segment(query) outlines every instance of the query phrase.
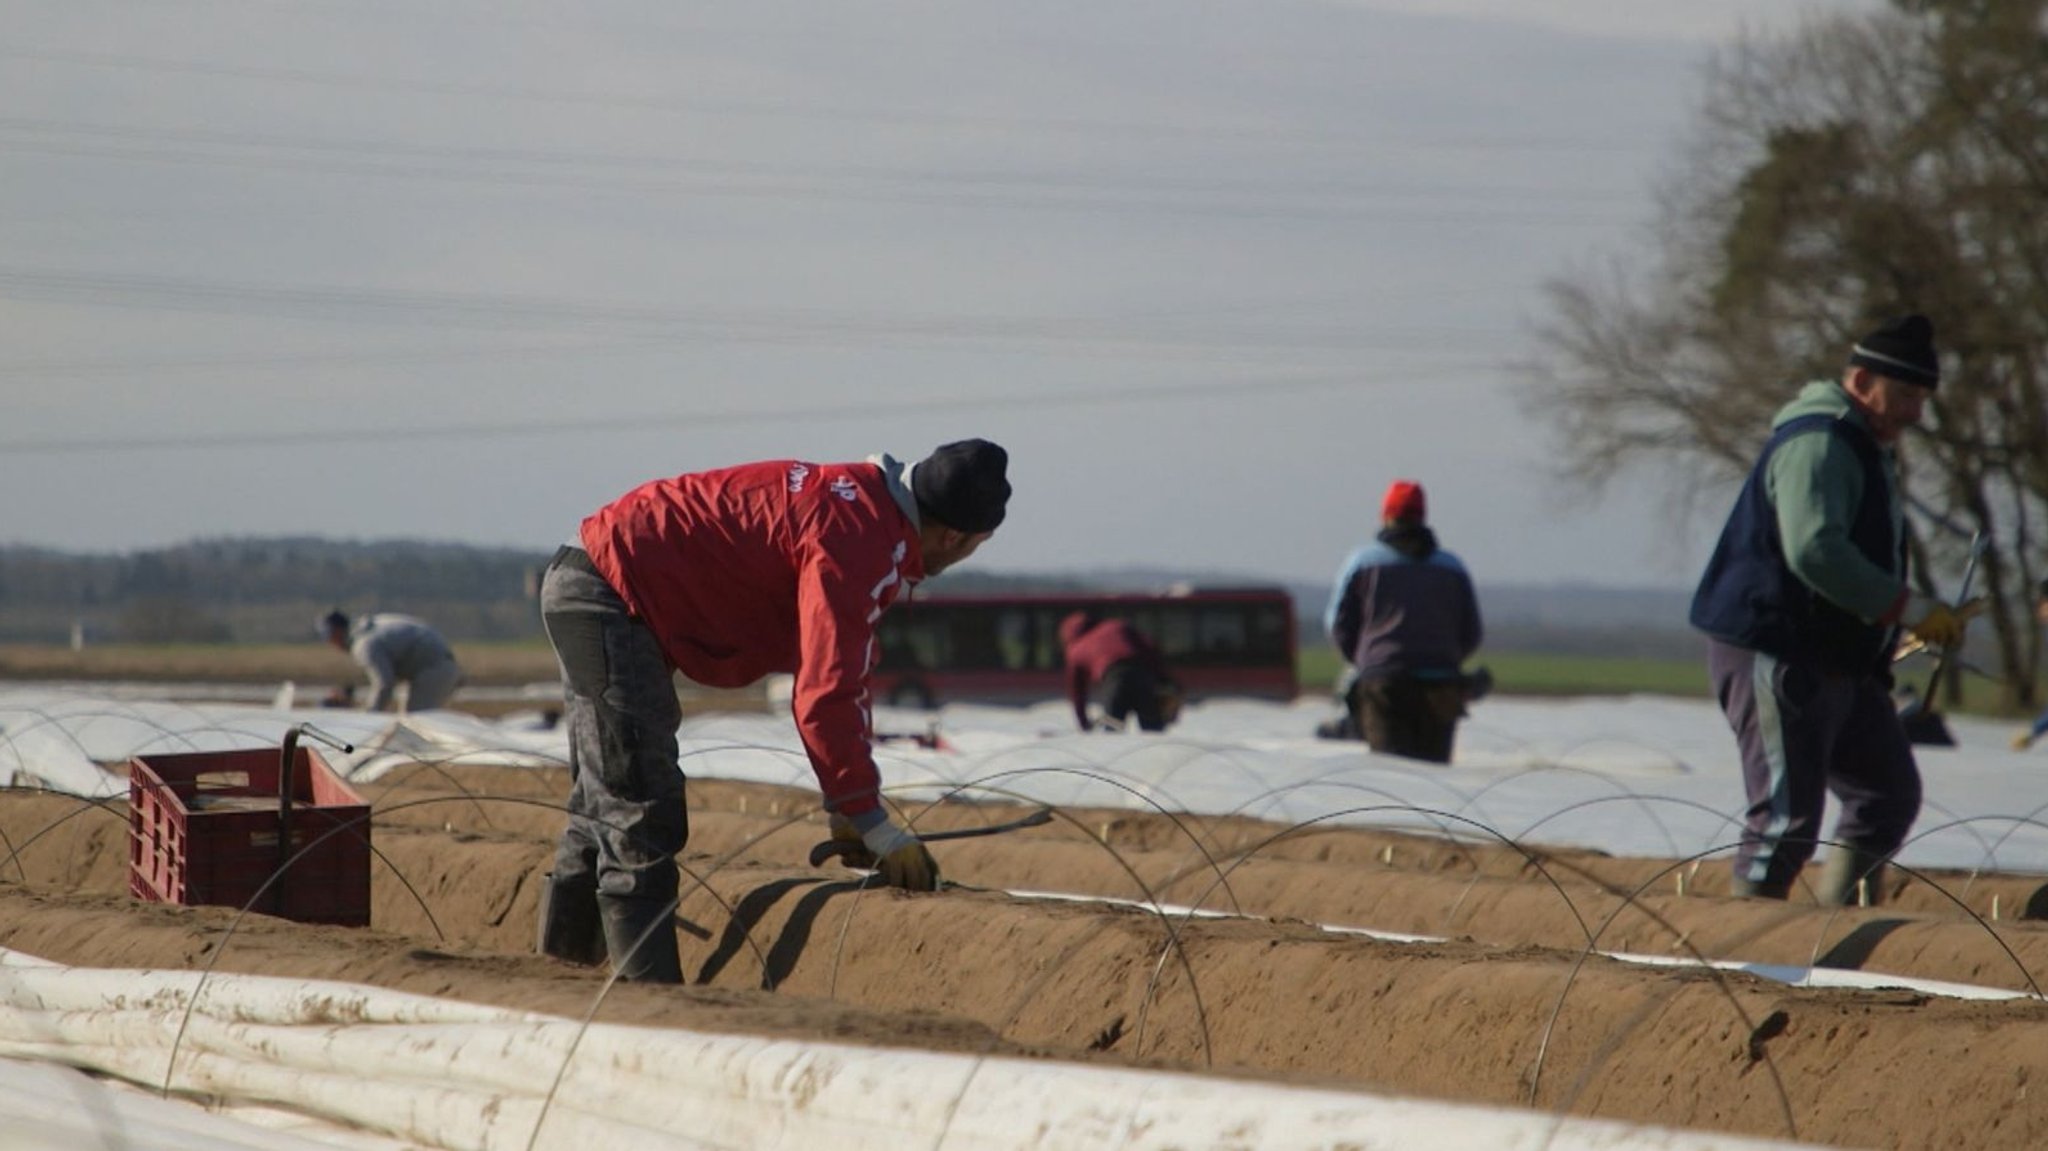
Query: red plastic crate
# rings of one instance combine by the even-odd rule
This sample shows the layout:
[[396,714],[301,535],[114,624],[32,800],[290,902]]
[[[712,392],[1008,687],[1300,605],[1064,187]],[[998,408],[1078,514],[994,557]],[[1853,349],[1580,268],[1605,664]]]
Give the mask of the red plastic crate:
[[[284,757],[280,748],[135,757],[130,760],[130,892],[143,901],[232,906],[303,922],[363,926],[370,921],[370,808],[312,749],[294,747],[288,849],[280,851],[280,771]],[[257,899],[258,890],[283,866],[282,877]]]

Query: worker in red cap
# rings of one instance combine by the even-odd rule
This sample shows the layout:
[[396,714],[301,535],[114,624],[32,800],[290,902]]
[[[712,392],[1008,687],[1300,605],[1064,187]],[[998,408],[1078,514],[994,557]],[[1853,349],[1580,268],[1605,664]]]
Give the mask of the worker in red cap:
[[1381,528],[1375,541],[1356,550],[1339,571],[1325,614],[1325,629],[1350,665],[1345,702],[1354,728],[1375,751],[1438,763],[1450,762],[1456,724],[1465,713],[1469,687],[1462,665],[1478,648],[1483,634],[1475,590],[1462,561],[1439,545],[1427,521],[1426,493],[1418,483],[1399,479],[1390,485],[1382,500]]
[[875,622],[905,589],[971,556],[1002,523],[1011,491],[1004,448],[977,438],[944,444],[913,466],[883,454],[862,462],[766,461],[648,481],[595,512],[556,554],[543,579],[540,610],[563,673],[572,783],[567,824],[542,896],[539,950],[584,964],[610,959],[620,979],[673,984],[682,980],[673,916],[680,891],[676,856],[689,834],[677,733],[682,716],[672,676],[710,687],[741,687],[775,671],[794,674],[794,722],[831,817],[833,836],[853,843],[852,863],[873,868],[880,882],[911,890],[936,890],[938,867],[917,835],[893,821],[881,799],[870,714]]

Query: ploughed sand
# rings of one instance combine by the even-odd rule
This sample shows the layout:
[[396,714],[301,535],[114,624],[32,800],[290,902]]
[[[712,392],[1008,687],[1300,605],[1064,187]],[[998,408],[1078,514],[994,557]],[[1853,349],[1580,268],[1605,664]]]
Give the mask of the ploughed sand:
[[[764,786],[691,780],[692,834],[677,925],[689,988],[606,987],[605,973],[533,956],[538,879],[548,868],[568,780],[562,771],[423,766],[359,788],[375,808],[372,927],[311,927],[229,909],[142,904],[128,897],[126,806],[20,792],[0,798],[0,945],[74,965],[187,967],[343,980],[525,1009],[630,1023],[1197,1070],[1867,1147],[2048,1147],[2048,1041],[2048,1005],[2036,999],[1972,1001],[1903,990],[1805,990],[1739,973],[1619,962],[1589,950],[1857,969],[2028,991],[2048,977],[2047,887],[2040,876],[1893,875],[1883,907],[1842,911],[1728,899],[1725,861],[1701,865],[1320,826],[1296,831],[1250,821],[1062,809],[1050,825],[934,846],[951,888],[930,896],[862,889],[859,873],[804,862],[824,828],[812,794]],[[922,830],[987,825],[1025,809],[956,803],[904,811]],[[1120,903],[1018,897],[1007,890],[1198,906],[1233,916],[1193,919]],[[1390,942],[1324,930],[1333,925],[1433,936],[1434,942]]]

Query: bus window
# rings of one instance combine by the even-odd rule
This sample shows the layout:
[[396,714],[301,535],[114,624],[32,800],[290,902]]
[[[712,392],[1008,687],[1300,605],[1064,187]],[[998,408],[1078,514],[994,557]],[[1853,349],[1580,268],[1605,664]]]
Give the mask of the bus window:
[[1226,607],[1200,608],[1197,619],[1197,645],[1204,654],[1230,656],[1243,654],[1250,647],[1247,623],[1243,610],[1234,606]]
[[1082,610],[1082,604],[1038,608],[1033,615],[1034,660],[1031,666],[1038,671],[1064,671],[1064,650],[1059,637],[1059,624],[1073,611]]
[[990,670],[1004,666],[997,627],[1000,609],[981,606],[959,614],[950,632],[954,645],[952,666],[966,670]]
[[997,618],[995,628],[1000,656],[1000,666],[1008,670],[1023,670],[1033,666],[1032,621],[1028,612],[1020,607],[1001,610]]
[[883,659],[885,663],[893,663],[900,657],[905,668],[935,668],[948,666],[952,659],[948,630],[934,622],[913,615],[898,628],[884,628]]
[[1293,607],[1285,592],[1275,589],[1233,589],[1165,595],[1111,594],[1096,596],[996,596],[924,599],[898,606],[878,623],[879,661],[876,686],[879,697],[900,703],[899,696],[927,701],[969,700],[1027,702],[1059,697],[1065,686],[1065,658],[1058,634],[1060,622],[1077,610],[1102,619],[1124,619],[1154,642],[1192,699],[1229,694],[1291,699],[1296,689]]
[[1150,637],[1170,664],[1178,660],[1183,660],[1198,650],[1197,635],[1193,612],[1187,604],[1171,604],[1137,613],[1141,618],[1133,621],[1140,631]]
[[1253,605],[1249,610],[1251,618],[1251,633],[1247,645],[1249,653],[1257,657],[1292,656],[1294,622],[1290,613],[1277,605]]

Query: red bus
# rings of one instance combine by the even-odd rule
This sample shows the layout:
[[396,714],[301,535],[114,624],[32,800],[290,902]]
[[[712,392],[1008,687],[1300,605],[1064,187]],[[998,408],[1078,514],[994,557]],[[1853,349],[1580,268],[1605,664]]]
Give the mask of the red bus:
[[933,707],[945,702],[1029,703],[1065,697],[1066,679],[1057,626],[1069,613],[1083,609],[1129,621],[1158,645],[1187,699],[1232,696],[1290,700],[1297,694],[1296,629],[1292,595],[1279,587],[1178,588],[1162,594],[1044,594],[944,597],[900,601],[878,621],[879,663],[872,682],[876,700],[900,706]]

